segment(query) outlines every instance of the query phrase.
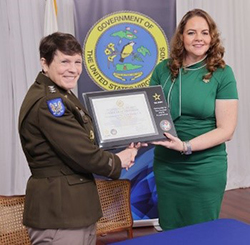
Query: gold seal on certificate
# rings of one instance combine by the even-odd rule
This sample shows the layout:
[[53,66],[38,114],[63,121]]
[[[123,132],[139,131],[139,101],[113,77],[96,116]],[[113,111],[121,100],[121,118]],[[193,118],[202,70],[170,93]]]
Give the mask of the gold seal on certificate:
[[177,135],[165,100],[161,86],[153,86],[149,87],[110,91],[103,91],[84,93],[82,93],[85,105],[93,119],[96,132],[96,140],[99,147],[106,149],[111,149],[123,147],[128,145],[132,142],[147,142],[167,139],[166,138],[163,132],[168,132],[175,136]]

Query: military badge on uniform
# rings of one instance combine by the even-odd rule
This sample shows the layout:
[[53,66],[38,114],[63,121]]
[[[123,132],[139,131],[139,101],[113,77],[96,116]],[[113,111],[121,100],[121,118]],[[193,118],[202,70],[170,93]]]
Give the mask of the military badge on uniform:
[[90,132],[90,136],[89,134],[90,140],[94,140],[95,136],[94,137],[94,133],[91,129]]
[[63,115],[64,115],[65,109],[65,107],[61,98],[58,98],[54,99],[47,101],[47,103],[49,110],[53,116],[59,117]]

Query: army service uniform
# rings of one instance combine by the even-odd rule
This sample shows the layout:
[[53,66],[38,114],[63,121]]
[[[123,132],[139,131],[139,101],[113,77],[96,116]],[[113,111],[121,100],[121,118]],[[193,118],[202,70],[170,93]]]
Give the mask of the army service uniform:
[[29,165],[32,174],[28,181],[26,191],[26,198],[24,212],[24,225],[35,228],[42,229],[63,229],[87,227],[95,223],[102,215],[97,189],[94,179],[93,173],[115,179],[119,178],[121,170],[121,163],[119,157],[106,151],[101,150],[94,142],[94,135],[92,122],[88,113],[77,98],[73,94],[59,87],[46,76],[42,73],[39,73],[36,80],[29,90],[22,104],[19,117],[19,132],[23,149]]

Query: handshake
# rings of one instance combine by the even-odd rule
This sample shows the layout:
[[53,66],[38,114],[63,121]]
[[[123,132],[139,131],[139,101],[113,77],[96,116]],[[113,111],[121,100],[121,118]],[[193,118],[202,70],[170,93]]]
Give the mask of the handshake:
[[[149,145],[146,143],[140,143],[141,142],[134,144],[135,143],[131,143],[125,150],[115,154],[121,159],[122,168],[125,168],[127,170],[134,165],[135,158],[139,149],[142,147],[145,147]],[[168,133],[163,133],[166,138],[165,140],[157,141],[150,142],[150,144],[156,145],[160,145],[166,147],[166,148],[182,152],[184,152],[185,155],[187,151],[188,150],[184,148],[185,142],[182,142],[179,138],[172,135]],[[191,151],[191,147],[190,145],[190,149]]]
[[127,170],[134,165],[136,154],[137,156],[138,151],[141,147],[145,147],[149,145],[148,144],[138,142],[140,143],[133,144],[135,143],[132,143],[124,150],[118,153],[115,154],[120,158],[121,162],[122,168],[125,168]]

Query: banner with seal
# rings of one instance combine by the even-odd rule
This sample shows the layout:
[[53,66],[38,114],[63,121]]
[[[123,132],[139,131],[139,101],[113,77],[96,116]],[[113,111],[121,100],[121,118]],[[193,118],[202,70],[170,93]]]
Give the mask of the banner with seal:
[[[74,0],[75,6],[75,27],[76,37],[83,47],[84,55],[84,67],[78,83],[78,98],[83,102],[82,93],[94,92],[123,90],[148,87],[151,75],[156,64],[169,56],[169,42],[176,28],[176,0],[159,0],[155,1],[147,0],[83,0],[85,1]],[[140,150],[136,158],[136,164],[128,171],[123,171],[120,178],[125,178],[130,180],[132,185],[131,192],[131,209],[134,221],[134,226],[147,225],[158,225],[157,196],[153,171],[153,162],[154,146],[149,146]],[[168,128],[168,123],[162,123],[162,126]],[[112,137],[104,135],[104,139],[109,140],[105,137]],[[148,128],[147,131],[153,130],[153,128]],[[111,132],[115,135],[115,130]]]

